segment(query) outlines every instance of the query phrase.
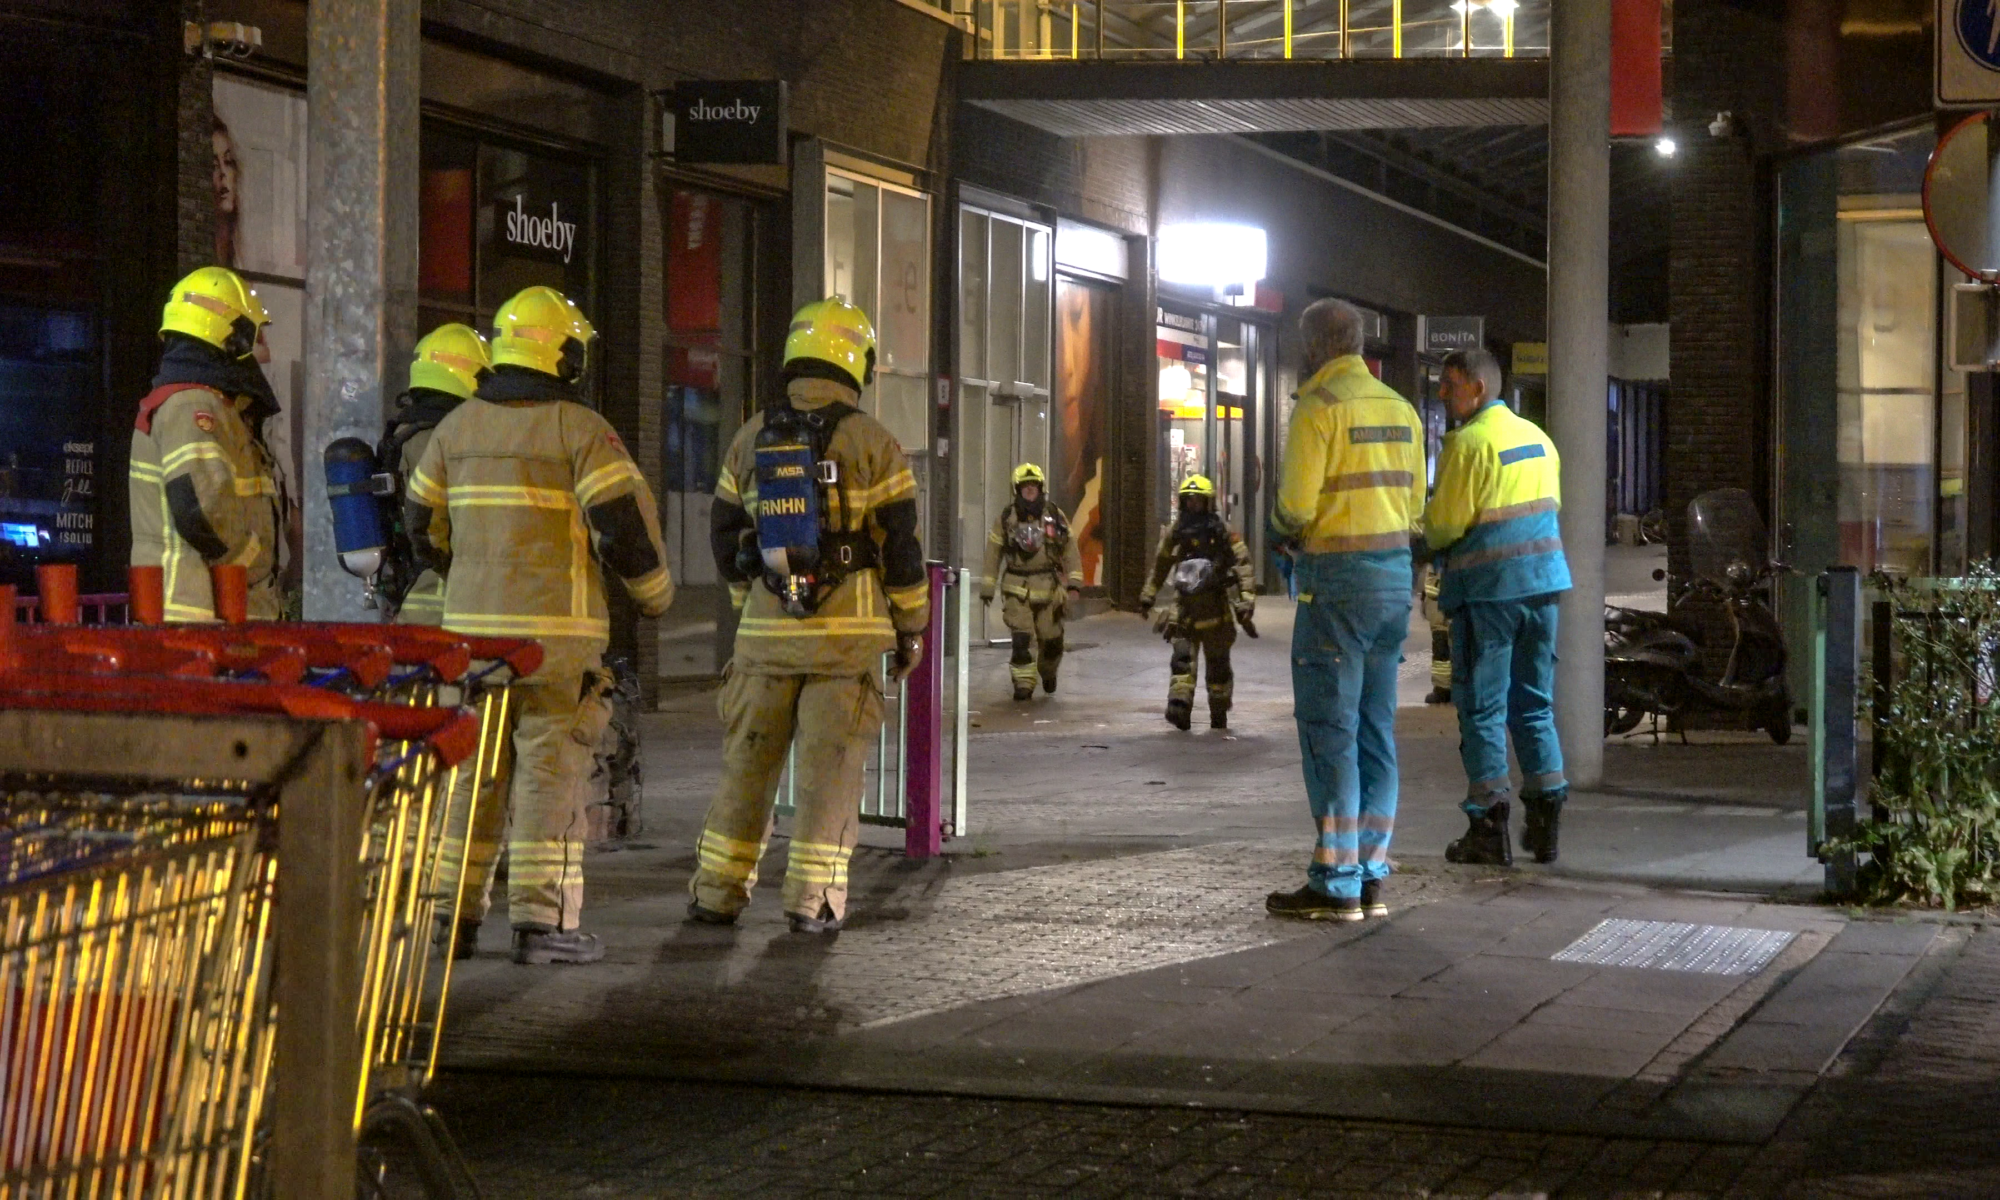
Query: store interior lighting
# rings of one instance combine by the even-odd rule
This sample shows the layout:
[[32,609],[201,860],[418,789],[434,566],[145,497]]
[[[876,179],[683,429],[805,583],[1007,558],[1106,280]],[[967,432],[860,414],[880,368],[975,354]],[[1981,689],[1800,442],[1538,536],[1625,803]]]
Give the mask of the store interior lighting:
[[1268,248],[1265,230],[1251,226],[1223,223],[1193,223],[1163,227],[1158,234],[1157,253],[1158,276],[1163,282],[1254,295],[1256,284],[1265,277],[1268,265]]

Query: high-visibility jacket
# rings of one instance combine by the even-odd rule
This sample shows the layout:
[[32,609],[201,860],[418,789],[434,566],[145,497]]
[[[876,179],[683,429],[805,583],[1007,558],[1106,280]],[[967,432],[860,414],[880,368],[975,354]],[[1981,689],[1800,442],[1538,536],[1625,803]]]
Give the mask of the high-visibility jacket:
[[132,533],[132,565],[162,567],[165,619],[172,623],[216,620],[209,565],[244,564],[249,584],[248,616],[274,620],[281,615],[278,548],[284,530],[273,456],[243,414],[252,401],[248,396],[231,397],[203,385],[187,384],[160,387],[141,403],[132,443],[129,470],[129,505]]
[[[1067,588],[1081,588],[1084,582],[1080,552],[1068,517],[1053,503],[1044,501],[1042,517],[1031,519],[1021,517],[1018,504],[1009,504],[990,529],[980,590],[982,598],[990,600],[998,592],[1035,604],[1051,602]],[[1023,551],[1016,531],[1022,527],[1040,524],[1041,529],[1032,551]]]
[[[732,669],[753,674],[854,676],[873,671],[901,632],[921,633],[929,619],[929,586],[919,537],[915,479],[896,437],[874,418],[857,411],[840,420],[827,442],[826,457],[837,463],[840,534],[866,534],[876,545],[875,563],[851,570],[808,617],[791,617],[772,590],[743,571],[736,552],[756,526],[757,492],[755,442],[765,420],[761,412],[742,425],[727,451],[719,475],[711,513],[712,546],[718,569],[729,585],[740,615]],[[803,411],[856,400],[855,390],[829,380],[801,377],[788,384],[788,403]]]
[[1304,554],[1330,556],[1313,564],[1310,575],[1318,588],[1365,590],[1412,588],[1410,540],[1420,524],[1425,492],[1424,441],[1418,414],[1405,398],[1373,376],[1362,357],[1349,354],[1326,364],[1300,388],[1287,433],[1274,523],[1281,534],[1298,539]]
[[1472,602],[1517,600],[1566,590],[1572,585],[1558,529],[1560,458],[1544,431],[1495,400],[1447,437],[1438,464],[1436,489],[1425,516],[1426,537],[1443,571],[1438,604],[1448,614]]
[[415,550],[444,577],[443,625],[472,635],[608,641],[609,629],[602,564],[619,577],[644,616],[662,616],[673,599],[674,585],[667,568],[654,497],[621,440],[603,416],[567,399],[489,402],[477,398],[460,403],[435,429],[406,487],[406,524]]

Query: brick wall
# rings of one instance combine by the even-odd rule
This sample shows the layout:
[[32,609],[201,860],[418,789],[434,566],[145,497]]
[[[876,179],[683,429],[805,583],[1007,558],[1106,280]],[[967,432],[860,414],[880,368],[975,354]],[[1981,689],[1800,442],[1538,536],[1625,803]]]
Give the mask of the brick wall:
[[177,262],[181,274],[214,261],[214,219],[215,193],[212,176],[213,148],[212,66],[210,60],[198,55],[175,54],[180,22],[202,20],[204,0],[179,0],[179,18],[163,31],[163,51],[177,60],[176,114],[177,152],[175,160],[178,219]]

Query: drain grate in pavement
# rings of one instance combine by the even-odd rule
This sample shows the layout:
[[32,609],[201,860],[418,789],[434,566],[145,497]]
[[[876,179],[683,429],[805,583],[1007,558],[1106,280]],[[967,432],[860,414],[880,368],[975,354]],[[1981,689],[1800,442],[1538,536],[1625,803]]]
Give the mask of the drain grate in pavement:
[[1552,957],[1555,961],[1724,975],[1748,975],[1760,970],[1792,940],[1794,932],[1713,925],[1624,919],[1606,919]]

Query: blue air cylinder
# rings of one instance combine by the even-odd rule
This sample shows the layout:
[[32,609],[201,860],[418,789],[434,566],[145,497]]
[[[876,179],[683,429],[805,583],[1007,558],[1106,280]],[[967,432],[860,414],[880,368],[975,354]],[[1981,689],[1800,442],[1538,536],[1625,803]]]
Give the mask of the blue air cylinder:
[[333,519],[336,546],[343,568],[362,579],[372,578],[381,568],[387,539],[377,498],[390,480],[377,477],[374,448],[360,438],[348,437],[334,441],[324,450],[323,465]]

